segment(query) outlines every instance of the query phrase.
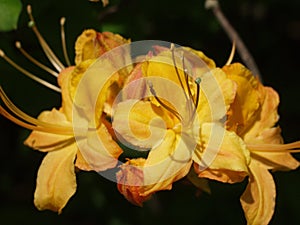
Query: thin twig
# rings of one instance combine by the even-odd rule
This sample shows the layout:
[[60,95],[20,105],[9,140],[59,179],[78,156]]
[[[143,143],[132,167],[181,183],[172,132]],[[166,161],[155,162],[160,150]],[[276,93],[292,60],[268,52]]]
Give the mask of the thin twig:
[[237,50],[242,59],[246,65],[253,73],[256,76],[261,80],[261,76],[258,68],[253,57],[245,45],[241,38],[225,16],[222,11],[219,4],[218,0],[206,0],[205,5],[206,9],[212,9],[213,12],[215,16],[227,34],[231,41],[236,43]]

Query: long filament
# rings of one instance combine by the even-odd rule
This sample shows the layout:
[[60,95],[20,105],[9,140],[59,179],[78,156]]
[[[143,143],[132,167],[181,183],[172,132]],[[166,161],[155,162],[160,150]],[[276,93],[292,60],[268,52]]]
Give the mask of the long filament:
[[235,53],[236,46],[235,41],[235,39],[232,44],[232,47],[230,55],[226,63],[224,64],[226,65],[230,65],[234,57]]
[[62,47],[65,60],[68,66],[71,66],[70,60],[68,55],[66,46],[65,31],[64,26],[65,22],[65,18],[63,16],[60,21],[61,29],[61,35]]
[[289,151],[287,152],[295,153],[300,152],[300,141],[295,141],[297,142],[294,142],[286,144],[247,144],[247,148],[251,151],[274,153],[285,152]]
[[159,104],[163,106],[163,107],[169,111],[176,117],[181,121],[182,121],[182,118],[180,114],[176,111],[167,105],[162,102],[157,96],[156,92],[153,87],[153,84],[149,81],[148,80],[148,85],[150,89],[150,91],[154,96],[156,100],[157,100]]
[[64,66],[53,52],[45,40],[42,36],[37,28],[32,14],[32,10],[30,5],[28,5],[27,8],[27,12],[29,16],[30,20],[29,25],[36,35],[41,46],[44,52],[52,64],[59,72],[63,70],[65,68]]
[[15,63],[10,58],[6,56],[4,52],[0,49],[0,57],[1,57],[6,61],[12,66],[19,71],[28,77],[37,82],[55,91],[60,93],[61,91],[61,89],[54,85],[36,76],[23,68]]
[[56,77],[58,77],[58,73],[50,68],[44,65],[34,58],[23,49],[20,42],[18,40],[15,44],[18,50],[30,61],[42,69]]
[[[7,108],[17,116],[18,117],[16,117],[11,114],[0,105],[1,109],[0,108],[0,113],[8,119],[17,124],[23,127],[28,129],[41,131],[51,133],[55,133],[67,135],[71,135],[73,134],[73,130],[71,126],[65,126],[61,125],[53,124],[39,120],[28,115],[15,106],[7,96],[1,86],[0,87],[0,97]],[[16,118],[19,117],[20,119]]]

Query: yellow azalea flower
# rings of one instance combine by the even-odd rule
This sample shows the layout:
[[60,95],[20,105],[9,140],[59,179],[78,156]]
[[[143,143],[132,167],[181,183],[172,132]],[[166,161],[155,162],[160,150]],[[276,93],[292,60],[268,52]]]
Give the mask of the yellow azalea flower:
[[[92,170],[101,171],[115,167],[117,163],[117,159],[122,152],[122,150],[112,138],[110,131],[110,124],[106,121],[103,109],[105,104],[111,104],[111,100],[106,101],[106,98],[114,98],[115,94],[113,90],[119,84],[118,76],[114,76],[112,80],[106,85],[106,89],[107,93],[104,98],[100,96],[97,111],[99,116],[96,136],[89,136],[79,141],[85,148],[86,155],[90,156],[88,162],[82,155],[78,147],[78,140],[75,140],[73,130],[72,117],[75,92],[82,75],[95,60],[104,53],[115,47],[129,42],[120,36],[108,32],[100,33],[93,30],[86,30],[78,37],[75,47],[76,53],[75,66],[70,66],[66,68],[57,58],[51,50],[46,42],[40,34],[35,24],[31,11],[31,7],[28,5],[28,11],[31,27],[36,34],[43,49],[51,62],[58,72],[52,70],[40,64],[31,57],[32,61],[49,72],[58,77],[58,82],[59,88],[47,83],[21,68],[6,56],[2,50],[0,52],[2,57],[26,75],[56,91],[61,92],[62,98],[62,107],[58,110],[44,111],[39,115],[38,120],[27,115],[15,106],[8,98],[1,87],[0,95],[7,108],[13,113],[8,112],[4,107],[0,106],[0,113],[12,121],[28,129],[33,130],[29,137],[25,140],[25,144],[33,148],[43,152],[47,152],[38,171],[36,189],[34,196],[34,203],[39,210],[49,209],[60,213],[76,190],[76,186],[75,167],[84,170]],[[95,146],[94,141],[99,137],[103,140],[105,149],[100,149]],[[25,51],[18,42],[18,48],[26,55]],[[89,160],[94,158],[98,160]]]
[[234,101],[231,105],[228,115],[227,126],[228,130],[232,130],[242,138],[247,146],[247,148],[250,152],[251,160],[249,167],[250,172],[249,177],[249,183],[244,193],[241,198],[241,202],[244,209],[248,224],[255,224],[259,225],[268,224],[271,219],[274,212],[276,191],[275,190],[275,184],[269,170],[288,170],[295,169],[299,166],[299,162],[291,156],[292,149],[300,148],[300,142],[296,142],[288,144],[283,144],[283,140],[280,134],[280,129],[276,124],[279,118],[277,111],[279,100],[278,94],[272,88],[263,86],[258,79],[253,76],[252,73],[241,64],[236,63],[221,68],[227,75],[227,77],[237,83],[237,93]]
[[[149,87],[144,96],[153,96],[142,100],[128,99],[120,102],[116,106],[113,117],[113,127],[121,139],[125,140],[129,147],[142,151],[149,150],[149,155],[145,158],[129,159],[127,163],[121,166],[121,170],[117,174],[119,191],[131,202],[140,205],[154,193],[161,190],[168,190],[172,188],[172,183],[187,175],[194,161],[200,177],[209,177],[208,173],[231,182],[241,181],[248,175],[249,153],[244,143],[234,132],[225,130],[220,121],[225,115],[235,96],[235,82],[231,81],[221,69],[216,69],[212,63],[210,73],[205,73],[203,68],[194,69],[202,80],[200,84],[187,76],[185,66],[181,69],[176,68],[177,61],[173,58],[174,49],[162,51],[156,56],[139,65],[138,69],[133,71],[133,76],[129,76],[129,79],[145,77],[145,82],[140,82],[142,89],[147,82]],[[184,63],[194,65],[188,55],[191,49],[185,49]],[[191,56],[199,59],[209,60],[200,52]],[[205,163],[209,164],[211,170],[203,170]],[[211,160],[205,161],[206,154],[212,154]],[[132,96],[130,87],[128,93],[125,89],[125,96]],[[217,134],[221,135],[214,141],[212,137]],[[220,90],[219,92],[215,90],[214,82]],[[132,176],[133,171],[137,171],[138,176]],[[222,100],[223,108],[217,102]],[[215,154],[217,161],[213,160]],[[213,110],[214,105],[218,109]]]

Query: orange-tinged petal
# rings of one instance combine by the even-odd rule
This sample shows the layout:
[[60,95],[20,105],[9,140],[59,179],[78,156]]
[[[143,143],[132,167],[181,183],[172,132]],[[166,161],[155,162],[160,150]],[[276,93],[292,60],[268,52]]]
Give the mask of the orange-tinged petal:
[[73,147],[67,147],[58,151],[53,151],[48,153],[43,160],[38,172],[36,188],[34,196],[34,202],[36,206],[39,210],[43,210],[47,209],[55,211],[60,213],[67,203],[70,198],[72,197],[76,190],[76,181],[74,163],[76,152]]
[[[68,146],[71,146],[76,149],[76,145],[74,145],[75,140],[73,136],[69,135],[63,135],[43,132],[37,131],[32,131],[32,132],[29,136],[25,141],[24,144],[34,149],[37,149],[43,152],[53,151],[55,150],[59,150]],[[71,126],[71,124],[63,113],[55,109],[52,109],[52,111],[45,111],[40,114],[38,118],[39,120],[53,124]]]
[[95,59],[97,58],[106,52],[114,48],[123,44],[129,43],[130,41],[125,39],[119,35],[108,32],[99,33],[94,30],[90,29],[86,30],[80,35],[76,41],[75,48],[76,55],[75,60],[75,64],[77,65],[84,61],[88,59]]
[[75,164],[76,167],[81,170],[86,171],[91,171],[92,169],[92,168],[89,163],[85,160],[80,151],[77,151],[76,159]]
[[[219,125],[210,123],[206,123],[201,126],[200,137],[201,142],[199,143],[198,147],[193,156],[193,159],[196,163],[194,167],[199,177],[213,179],[218,181],[231,183],[238,182],[242,181],[248,174],[248,165],[250,161],[250,154],[241,138],[239,137],[233,132],[228,131]],[[198,165],[204,165],[208,167],[203,169]]]
[[145,201],[149,199],[151,195],[143,196],[142,197],[143,183],[143,171],[142,167],[145,163],[145,159],[141,158],[137,158],[139,159],[133,159],[129,160],[124,164],[120,167],[120,171],[118,171],[116,175],[118,184],[117,183],[117,187],[120,193],[123,194],[126,199],[133,204],[140,206],[142,206],[144,201]]
[[235,99],[231,106],[228,116],[227,126],[229,130],[235,131],[239,136],[243,136],[244,134],[252,125],[259,117],[259,108],[262,103],[263,98],[259,92],[259,83],[258,81],[249,70],[242,65],[238,63],[234,63],[223,67],[222,70],[227,74],[228,78],[236,82],[237,84],[237,91]]
[[[275,129],[272,127],[275,125],[279,118],[277,111],[277,109],[279,102],[279,97],[276,91],[269,87],[261,87],[260,90],[262,96],[264,96],[264,100],[261,107],[259,117],[255,121],[251,127],[247,132],[244,137],[245,142],[253,144],[258,143],[256,144],[265,143],[282,143],[282,139],[279,132],[269,131],[267,130],[271,129]],[[276,130],[279,131],[281,130]]]
[[89,167],[96,171],[103,171],[115,167],[118,161],[118,157],[123,153],[122,149],[118,145],[112,138],[105,125],[101,124],[97,131],[89,131],[86,138],[77,140],[78,147],[84,160],[86,161]]
[[172,130],[169,129],[162,143],[158,146],[150,151],[147,159],[135,159],[129,160],[126,164],[122,165],[120,170],[117,175],[119,191],[131,202],[141,206],[143,202],[150,198],[153,193],[163,190],[169,190],[172,188],[172,184],[176,181],[187,175],[190,169],[192,161],[191,160],[191,150],[188,145],[177,136]]
[[252,225],[267,225],[270,221],[274,212],[275,204],[275,199],[276,193],[274,180],[273,179],[267,168],[262,165],[258,162],[253,159],[250,164],[250,172],[249,183],[245,191],[241,197],[241,203],[244,210],[247,221],[247,224]]

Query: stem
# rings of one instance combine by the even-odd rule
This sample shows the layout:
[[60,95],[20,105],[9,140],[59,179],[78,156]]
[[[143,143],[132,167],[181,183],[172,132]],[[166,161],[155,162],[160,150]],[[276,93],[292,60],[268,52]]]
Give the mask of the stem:
[[213,12],[215,16],[226,33],[230,39],[231,41],[236,43],[237,50],[242,59],[246,65],[253,73],[256,76],[261,80],[261,76],[258,68],[256,64],[254,59],[245,45],[241,38],[233,27],[229,22],[225,15],[223,13],[220,7],[218,0],[206,0],[205,5],[206,9],[212,9]]

